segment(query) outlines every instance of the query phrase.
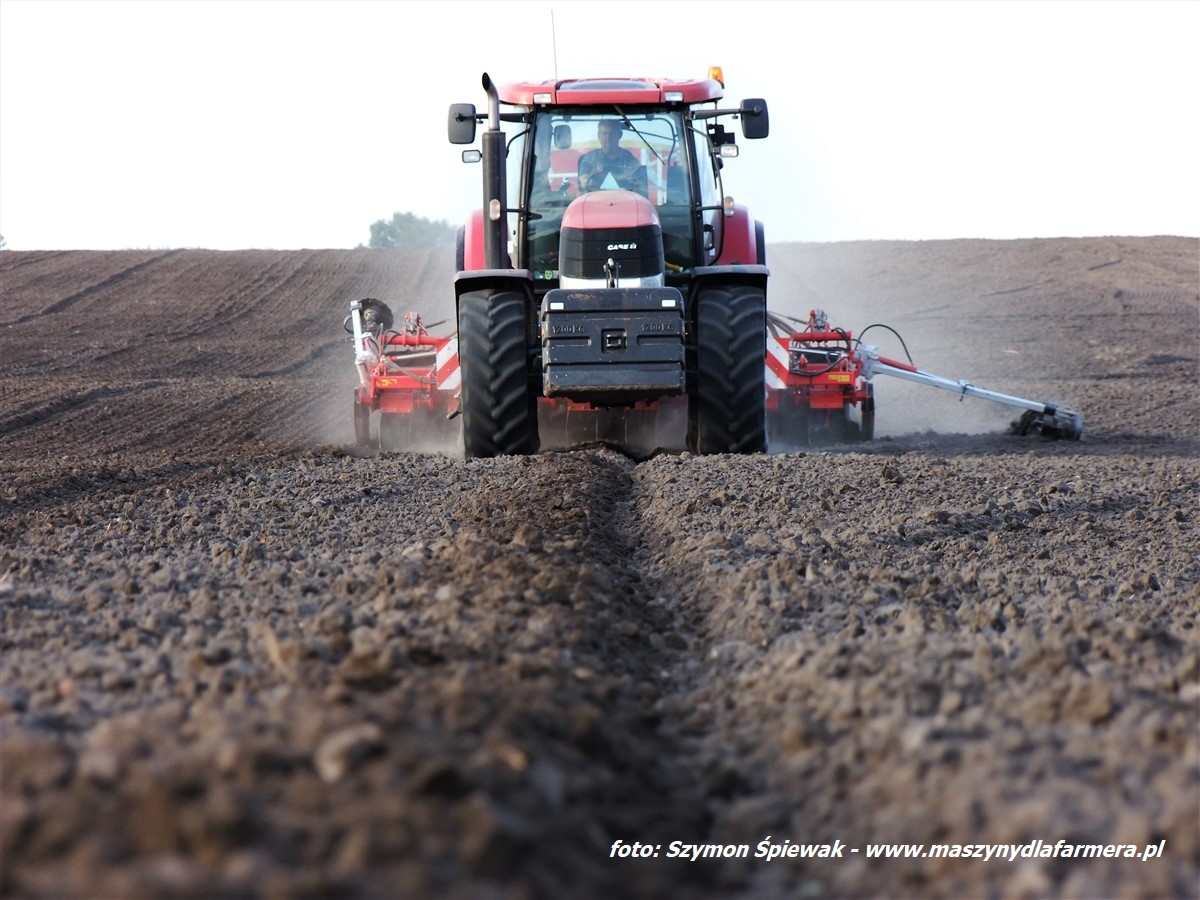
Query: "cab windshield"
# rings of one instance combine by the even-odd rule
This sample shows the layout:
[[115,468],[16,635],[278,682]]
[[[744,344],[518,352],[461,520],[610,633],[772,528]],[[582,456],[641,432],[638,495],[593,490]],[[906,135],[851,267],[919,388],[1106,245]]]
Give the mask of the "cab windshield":
[[669,269],[689,268],[692,252],[692,200],[683,119],[677,111],[634,112],[590,108],[585,112],[538,112],[532,127],[532,163],[523,170],[531,175],[521,194],[527,198],[526,237],[529,250],[526,265],[538,280],[557,280],[559,234],[564,210],[579,194],[595,190],[625,189],[640,193],[656,206],[663,232],[665,257]]

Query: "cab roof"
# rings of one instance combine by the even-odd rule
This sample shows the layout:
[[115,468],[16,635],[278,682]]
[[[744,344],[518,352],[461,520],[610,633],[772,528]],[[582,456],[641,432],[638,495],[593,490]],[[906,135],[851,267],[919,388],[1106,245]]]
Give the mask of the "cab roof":
[[[679,80],[660,78],[644,78],[610,77],[553,81],[508,83],[497,85],[500,101],[507,104],[529,107],[537,106],[622,104],[635,105],[677,102],[680,94],[684,104],[702,103],[722,99],[724,86],[714,78]],[[669,100],[667,94],[676,95]]]

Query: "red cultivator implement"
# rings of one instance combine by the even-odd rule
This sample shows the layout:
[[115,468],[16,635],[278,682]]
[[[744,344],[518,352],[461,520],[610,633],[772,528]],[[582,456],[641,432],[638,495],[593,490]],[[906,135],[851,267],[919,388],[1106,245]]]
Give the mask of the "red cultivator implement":
[[[431,335],[417,313],[406,313],[401,328],[395,329],[391,309],[379,300],[370,298],[354,301],[344,324],[353,337],[359,384],[355,389],[354,416],[356,443],[362,447],[375,445],[388,450],[431,450],[451,448],[457,440],[457,423],[451,421],[456,411],[455,393],[459,385],[457,342],[453,336],[442,337]],[[379,412],[378,430],[372,429],[372,413]]]
[[861,333],[857,341],[851,332],[830,326],[824,310],[811,310],[806,326],[795,332],[780,316],[770,315],[766,373],[768,438],[775,445],[801,446],[816,442],[870,440],[874,437],[875,410],[874,375],[886,375],[967,396],[987,399],[1025,411],[1013,428],[1020,434],[1037,433],[1046,438],[1080,439],[1082,432],[1082,417],[1072,409],[1043,402],[1028,400],[979,388],[964,380],[956,381],[924,371],[912,364],[880,356],[876,346],[862,344]]
[[851,333],[828,325],[825,314],[813,311],[805,329],[796,333],[780,316],[769,315],[766,365],[768,441],[770,445],[803,446],[813,443],[872,439],[874,435],[874,407],[873,385],[864,377],[862,364],[855,356]]

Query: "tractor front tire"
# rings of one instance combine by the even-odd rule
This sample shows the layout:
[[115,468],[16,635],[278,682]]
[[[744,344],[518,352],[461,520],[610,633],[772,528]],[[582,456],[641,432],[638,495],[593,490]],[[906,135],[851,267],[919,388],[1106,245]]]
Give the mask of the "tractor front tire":
[[688,449],[699,454],[730,453],[759,453],[766,451],[765,401],[766,305],[765,290],[752,285],[706,285],[698,291],[696,302],[697,339],[696,344],[697,384],[689,399]]
[[460,403],[465,457],[470,458],[487,458],[504,455],[527,455],[537,452],[539,446],[536,397],[530,391],[527,371],[526,298],[519,291],[482,291],[464,294],[459,300],[458,317],[460,370],[462,379]]

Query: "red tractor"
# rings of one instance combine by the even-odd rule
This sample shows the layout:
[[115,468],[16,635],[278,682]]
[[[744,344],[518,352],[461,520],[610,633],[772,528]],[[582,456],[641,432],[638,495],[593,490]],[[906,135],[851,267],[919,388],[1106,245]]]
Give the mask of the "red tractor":
[[455,286],[463,448],[468,458],[536,452],[555,422],[591,419],[601,440],[612,422],[679,421],[685,447],[697,453],[752,453],[766,450],[764,364],[768,331],[763,228],[722,190],[722,165],[739,150],[721,118],[739,119],[743,138],[758,139],[768,136],[768,106],[758,98],[724,109],[721,70],[713,69],[705,79],[601,78],[496,85],[485,73],[486,113],[467,103],[449,107],[449,142],[472,145],[481,123],[480,148],[463,151],[464,162],[482,162],[483,202],[459,233]]

